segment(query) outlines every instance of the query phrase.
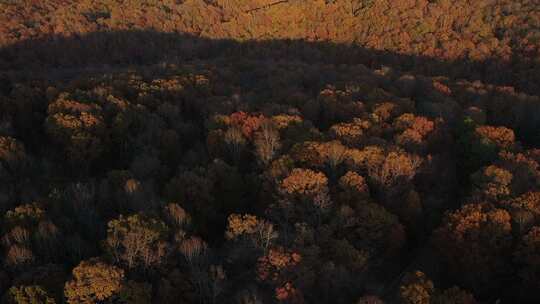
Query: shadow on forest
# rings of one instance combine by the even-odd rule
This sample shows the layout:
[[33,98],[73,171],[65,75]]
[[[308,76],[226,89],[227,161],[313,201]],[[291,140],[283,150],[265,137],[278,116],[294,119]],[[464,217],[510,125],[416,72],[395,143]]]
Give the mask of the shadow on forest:
[[[455,80],[461,78],[471,81],[479,80],[485,83],[514,86],[520,91],[535,95],[540,95],[540,76],[532,73],[536,67],[530,66],[524,70],[520,61],[506,62],[496,59],[477,62],[444,60],[422,56],[407,55],[384,51],[363,48],[357,45],[326,42],[311,42],[300,40],[237,41],[228,39],[215,40],[177,33],[163,33],[148,30],[144,31],[99,32],[80,36],[64,37],[54,36],[36,40],[28,40],[0,49],[0,73],[4,73],[16,79],[26,80],[43,78],[53,80],[57,77],[70,79],[85,73],[113,71],[117,68],[164,63],[185,63],[201,61],[224,60],[234,63],[249,60],[259,61],[268,64],[275,62],[298,62],[335,65],[362,64],[370,68],[390,67],[400,72],[433,76],[445,76]],[[503,112],[500,116],[510,116],[508,125],[517,124],[516,129],[519,139],[534,145],[540,144],[540,134],[534,132],[540,129],[540,99],[536,98],[532,101],[522,102],[519,117],[510,112]],[[496,91],[496,97],[503,100],[510,100],[509,104],[513,107],[513,102],[521,97],[501,91]],[[491,96],[482,96],[479,92],[466,93],[461,98],[481,98],[489,100]],[[6,88],[0,79],[0,92]],[[217,231],[222,232],[223,227],[219,226]]]
[[452,80],[463,79],[471,81],[478,80],[487,84],[516,87],[516,91],[493,90],[488,94],[476,94],[467,92],[466,98],[487,100],[493,98],[504,101],[506,109],[496,111],[503,112],[512,109],[512,114],[505,114],[502,120],[488,122],[493,124],[504,125],[515,128],[519,139],[529,145],[537,146],[540,141],[540,136],[535,130],[540,129],[540,115],[534,113],[540,112],[540,100],[518,93],[523,92],[530,95],[540,95],[540,73],[534,73],[539,67],[519,58],[506,61],[495,58],[477,62],[466,60],[447,60],[422,56],[399,54],[394,52],[369,49],[353,44],[325,42],[313,42],[302,40],[282,40],[238,41],[230,39],[209,39],[181,33],[166,33],[149,30],[129,30],[131,31],[99,32],[68,37],[52,36],[34,40],[26,40],[0,49],[0,73],[5,73],[18,80],[46,79],[52,80],[60,78],[68,80],[85,73],[97,73],[110,72],[131,66],[164,63],[186,63],[200,61],[224,60],[230,64],[247,60],[259,61],[266,64],[281,62],[301,62],[309,64],[336,65],[361,64],[375,70],[385,65],[399,72],[417,74],[428,76],[445,76]]
[[74,35],[70,37],[51,36],[35,40],[26,40],[0,49],[0,71],[45,71],[52,68],[75,68],[118,65],[130,65],[151,64],[163,62],[183,62],[196,59],[205,60],[221,56],[262,60],[296,60],[311,63],[340,64],[362,64],[374,69],[384,65],[399,70],[431,76],[446,76],[452,78],[463,78],[469,80],[479,80],[485,83],[514,86],[520,91],[536,95],[540,87],[540,77],[533,72],[538,68],[517,57],[508,62],[495,58],[479,62],[473,62],[466,60],[444,60],[430,57],[401,54],[385,51],[364,48],[358,45],[327,42],[312,42],[301,40],[266,40],[241,42],[229,39],[214,40],[181,33],[165,33],[149,30],[132,30],[133,31],[98,32],[82,35]]

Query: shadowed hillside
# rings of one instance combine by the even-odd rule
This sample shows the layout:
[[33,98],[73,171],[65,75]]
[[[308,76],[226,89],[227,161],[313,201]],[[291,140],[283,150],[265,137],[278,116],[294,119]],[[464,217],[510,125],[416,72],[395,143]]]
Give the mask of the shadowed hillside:
[[[399,54],[362,48],[354,44],[344,44],[329,42],[310,42],[299,40],[245,41],[240,43],[230,39],[214,39],[201,38],[188,34],[161,33],[153,31],[123,31],[121,32],[98,32],[76,37],[66,38],[59,36],[45,37],[41,39],[24,41],[0,49],[0,68],[6,73],[28,78],[71,77],[85,71],[93,71],[97,73],[121,71],[131,67],[159,64],[170,64],[181,65],[190,62],[220,62],[216,68],[221,64],[236,65],[242,61],[256,62],[264,67],[277,63],[284,64],[291,62],[306,64],[338,66],[343,65],[362,65],[371,69],[390,68],[394,77],[405,74],[418,74],[430,77],[445,77],[448,84],[464,91],[469,87],[487,86],[490,98],[501,99],[507,104],[515,104],[515,110],[520,112],[502,119],[497,119],[498,123],[514,127],[521,125],[527,130],[522,138],[531,143],[538,141],[537,128],[540,124],[535,110],[538,106],[538,98],[532,94],[528,96],[506,86],[519,76],[513,73],[513,68],[494,59],[474,63],[460,60],[446,60],[434,58]],[[523,80],[521,84],[534,92],[535,85]],[[460,103],[476,104],[476,101],[462,99]],[[464,85],[463,79],[471,83]],[[493,86],[500,82],[502,86]],[[481,81],[477,85],[473,81]]]

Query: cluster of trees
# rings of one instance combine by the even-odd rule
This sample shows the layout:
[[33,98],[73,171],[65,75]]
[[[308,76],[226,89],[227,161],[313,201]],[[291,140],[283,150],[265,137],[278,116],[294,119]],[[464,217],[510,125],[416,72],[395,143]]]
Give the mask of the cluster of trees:
[[81,34],[104,30],[117,30],[134,28],[152,28],[164,32],[183,32],[199,34],[212,38],[226,38],[257,39],[263,37],[274,39],[320,39],[344,42],[357,41],[370,48],[387,49],[398,52],[413,52],[419,55],[449,57],[464,56],[473,59],[513,56],[514,51],[534,56],[538,50],[538,33],[529,30],[536,27],[540,13],[536,2],[529,0],[492,2],[488,1],[428,1],[404,0],[396,4],[391,1],[355,0],[278,1],[272,0],[211,0],[180,1],[172,0],[160,1],[144,0],[130,1],[128,7],[124,1],[103,0],[97,1],[50,0],[46,1],[30,1],[24,5],[15,1],[4,1],[0,3],[5,13],[1,17],[2,23],[0,44],[4,45],[18,41],[50,34]]
[[540,271],[540,93],[538,86],[538,32],[539,8],[535,1],[344,1],[197,0],[181,1],[88,1],[52,0],[36,1],[0,1],[0,299],[6,303],[210,303],[465,304],[506,302],[537,303]]
[[[0,1],[0,48],[7,48],[0,57],[0,67],[15,68],[25,66],[35,68],[45,64],[71,66],[86,62],[97,63],[144,63],[190,57],[205,57],[215,49],[216,45],[178,43],[177,32],[212,39],[229,39],[247,41],[299,40],[319,41],[323,48],[305,47],[294,48],[293,54],[302,53],[304,57],[322,61],[330,57],[337,60],[366,64],[383,61],[407,69],[414,68],[424,74],[457,76],[483,80],[492,83],[509,84],[529,93],[537,91],[540,80],[536,71],[539,67],[540,37],[538,30],[540,11],[535,0],[470,1],[466,0],[401,0],[396,5],[395,1],[349,0],[284,1],[268,0],[168,0],[164,1],[144,0],[123,1],[117,0],[89,0]],[[335,42],[355,45],[374,52],[355,52],[343,57],[342,47],[334,46]],[[134,30],[168,34],[157,39],[146,34],[118,35],[113,33]],[[269,49],[277,47],[271,44],[261,52],[266,56],[277,51]],[[75,45],[65,45],[65,37],[75,38]],[[27,41],[40,42],[40,47],[29,47]],[[118,51],[128,49],[130,55],[126,58]],[[283,58],[283,52],[278,51],[274,58]],[[95,32],[110,35],[106,40]],[[78,40],[86,36],[86,44]],[[231,51],[241,52],[242,46]]]
[[227,54],[212,59],[180,65],[141,66],[137,69],[98,75],[83,74],[71,80],[4,78],[0,100],[0,190],[2,265],[0,285],[5,303],[284,303],[475,303],[509,299],[534,302],[540,299],[534,288],[538,287],[540,244],[540,167],[538,97],[516,92],[513,88],[402,73],[389,68],[372,70],[362,65],[336,65],[229,58]]

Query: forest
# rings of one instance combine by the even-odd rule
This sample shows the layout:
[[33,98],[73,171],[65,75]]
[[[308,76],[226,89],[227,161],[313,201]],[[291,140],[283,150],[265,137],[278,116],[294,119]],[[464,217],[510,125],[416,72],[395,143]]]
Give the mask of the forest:
[[536,0],[162,0],[0,0],[0,304],[273,304],[493,304],[540,303],[540,6]]

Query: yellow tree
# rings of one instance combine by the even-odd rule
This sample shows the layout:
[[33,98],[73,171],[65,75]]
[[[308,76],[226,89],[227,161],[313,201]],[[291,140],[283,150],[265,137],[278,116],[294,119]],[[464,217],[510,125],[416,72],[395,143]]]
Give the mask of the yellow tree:
[[103,153],[105,135],[107,130],[101,107],[94,103],[85,103],[77,101],[71,99],[69,95],[64,93],[55,101],[48,105],[48,114],[45,125],[47,132],[51,139],[62,146],[68,159],[78,164],[83,162],[86,163],[95,159]]
[[324,192],[328,192],[328,180],[323,173],[314,171],[309,169],[295,168],[281,183],[281,190],[286,194],[303,199],[312,198],[319,193]]
[[124,278],[124,271],[116,266],[107,264],[96,258],[85,261],[82,261],[72,272],[73,278],[65,284],[64,292],[68,304],[92,304],[109,299],[117,295],[121,289]]

